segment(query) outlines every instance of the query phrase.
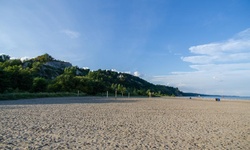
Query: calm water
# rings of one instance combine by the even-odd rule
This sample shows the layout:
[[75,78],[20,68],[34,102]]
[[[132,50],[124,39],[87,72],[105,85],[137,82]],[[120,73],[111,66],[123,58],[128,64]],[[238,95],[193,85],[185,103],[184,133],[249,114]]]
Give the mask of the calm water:
[[250,100],[250,96],[200,96],[199,98],[211,99],[220,98],[221,100],[225,99],[226,100]]

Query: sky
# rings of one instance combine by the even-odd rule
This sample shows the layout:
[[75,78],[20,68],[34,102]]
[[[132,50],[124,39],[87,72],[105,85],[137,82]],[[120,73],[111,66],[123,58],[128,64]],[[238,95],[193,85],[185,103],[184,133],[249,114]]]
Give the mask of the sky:
[[67,61],[78,67],[87,67],[92,70],[102,69],[115,70],[132,74],[140,77],[152,83],[178,87],[181,91],[208,94],[250,96],[250,0],[132,0],[45,0],[41,1],[27,0],[0,0],[0,54],[5,54],[9,55],[13,58],[32,58],[47,53],[56,59]]

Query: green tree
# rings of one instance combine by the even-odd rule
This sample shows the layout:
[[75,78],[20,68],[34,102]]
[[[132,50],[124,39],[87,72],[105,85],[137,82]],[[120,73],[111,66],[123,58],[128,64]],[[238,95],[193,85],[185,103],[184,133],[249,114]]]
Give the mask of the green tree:
[[10,56],[8,55],[3,54],[1,55],[0,56],[0,62],[4,62],[10,59]]
[[7,66],[9,67],[5,67],[4,70],[6,74],[7,77],[6,80],[9,81],[9,89],[16,90],[14,89],[18,89],[18,85],[20,81],[19,78],[19,70],[22,68],[19,66]]
[[23,91],[29,91],[31,88],[33,80],[33,76],[32,75],[28,69],[22,69],[22,67],[19,71],[18,84],[18,88]]
[[64,69],[64,74],[75,76],[76,76],[77,68],[78,67],[68,67]]
[[9,66],[4,68],[5,73],[6,77],[6,83],[7,81],[9,85],[8,88],[13,90],[17,90],[26,91],[30,90],[30,88],[32,84],[32,76],[28,69],[24,69],[20,66],[14,65],[16,66]]
[[60,86],[60,91],[68,92],[72,92],[76,90],[76,86],[77,84],[73,75],[67,74],[64,74],[60,75],[55,78],[55,83],[53,83]]
[[39,56],[35,58],[34,59],[34,60],[39,62],[44,63],[51,61],[55,60],[54,59],[53,57],[46,53],[46,54]]
[[76,85],[76,89],[80,91],[91,95],[95,95],[99,93],[105,92],[107,90],[105,84],[104,86],[103,82],[93,80],[93,79],[87,77],[81,76],[76,76],[75,79]]
[[123,96],[126,91],[126,87],[125,87],[122,85],[118,84],[117,88],[118,92],[120,92],[122,95]]
[[48,84],[47,80],[43,78],[39,77],[37,77],[33,79],[32,90],[32,92],[45,92],[47,88]]
[[0,93],[2,93],[8,89],[9,85],[9,79],[7,77],[6,72],[2,69],[0,67]]

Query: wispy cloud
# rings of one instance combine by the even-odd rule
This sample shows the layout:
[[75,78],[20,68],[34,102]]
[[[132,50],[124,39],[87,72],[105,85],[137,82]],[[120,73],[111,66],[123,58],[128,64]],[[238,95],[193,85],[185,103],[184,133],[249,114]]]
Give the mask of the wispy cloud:
[[191,53],[195,54],[197,55],[193,56],[182,57],[182,60],[186,62],[202,64],[212,63],[231,62],[235,62],[248,61],[250,58],[250,51],[249,53],[250,47],[250,28],[241,32],[235,36],[235,37],[223,42],[218,42],[195,46],[190,47],[189,49]]
[[151,81],[158,82],[162,82],[168,85],[176,86],[185,91],[189,91],[203,93],[211,94],[244,95],[250,95],[250,92],[245,89],[250,89],[250,85],[246,83],[250,82],[250,75],[249,77],[250,69],[250,28],[235,35],[234,37],[222,42],[217,42],[194,46],[190,47],[189,50],[192,55],[190,56],[180,57],[185,62],[191,63],[190,68],[194,69],[194,71],[188,72],[173,72],[169,75],[163,76],[155,76]]
[[69,37],[73,39],[76,38],[78,38],[80,35],[80,33],[75,31],[69,30],[62,30],[61,32],[65,34]]

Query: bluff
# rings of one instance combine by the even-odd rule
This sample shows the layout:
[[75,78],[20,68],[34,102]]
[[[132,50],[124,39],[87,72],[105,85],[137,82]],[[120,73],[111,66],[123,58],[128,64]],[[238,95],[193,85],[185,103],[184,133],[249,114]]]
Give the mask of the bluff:
[[117,72],[109,70],[100,70],[92,71],[74,66],[71,63],[55,59],[48,54],[43,54],[45,55],[38,56],[34,58],[22,61],[19,59],[10,59],[9,55],[0,56],[0,92],[11,92],[15,91],[32,92],[80,92],[85,93],[90,95],[94,95],[110,91],[110,93],[114,93],[115,91],[123,95],[124,94],[129,93],[132,95],[147,95],[150,93],[155,96],[168,95],[172,95],[179,96],[184,94],[177,88],[161,85],[155,85],[143,79],[133,75],[125,73]]

